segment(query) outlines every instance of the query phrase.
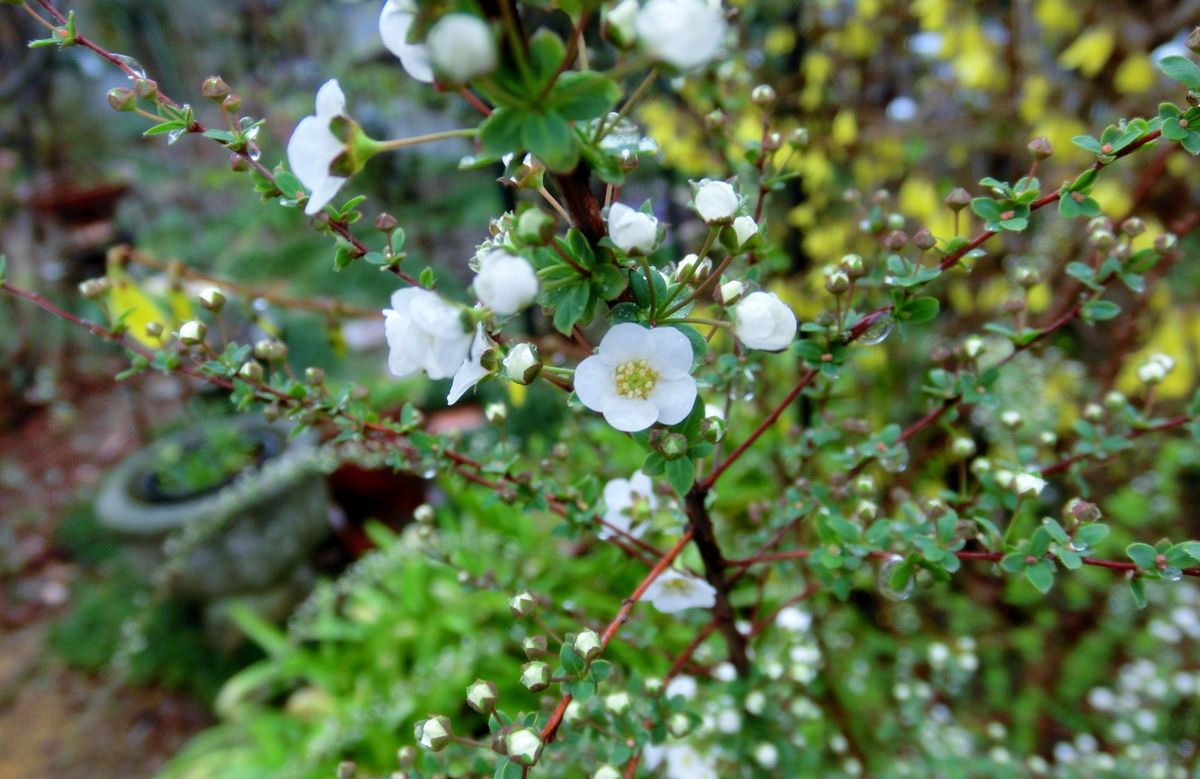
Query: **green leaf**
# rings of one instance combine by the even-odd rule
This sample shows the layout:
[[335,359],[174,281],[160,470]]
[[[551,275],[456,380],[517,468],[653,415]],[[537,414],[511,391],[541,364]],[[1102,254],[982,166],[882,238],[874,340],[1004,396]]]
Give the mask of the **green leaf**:
[[582,672],[586,666],[584,659],[573,647],[570,643],[564,643],[560,651],[559,659],[565,671],[569,674],[576,675]]
[[1136,604],[1139,609],[1145,608],[1147,604],[1143,580],[1135,577],[1129,581],[1129,590]]
[[1157,568],[1157,552],[1154,547],[1148,544],[1137,542],[1129,545],[1126,549],[1126,553],[1130,558],[1139,568],[1150,571],[1155,571]]
[[1108,535],[1109,529],[1107,525],[1100,523],[1093,523],[1080,527],[1076,532],[1075,537],[1078,542],[1089,547],[1093,547]]
[[1186,541],[1179,544],[1183,551],[1195,561],[1200,562],[1200,541]]
[[518,109],[502,106],[495,109],[480,126],[480,139],[483,153],[498,156],[517,151],[521,145],[522,128],[528,115]]
[[563,335],[569,335],[574,327],[582,317],[587,308],[590,297],[590,284],[581,278],[578,282],[556,289],[553,304],[555,309],[554,316],[554,325]]
[[1080,314],[1083,319],[1087,321],[1105,321],[1110,320],[1118,316],[1121,312],[1121,308],[1116,304],[1110,301],[1100,300],[1093,300],[1084,305],[1081,309]]
[[1037,564],[1029,566],[1025,570],[1025,576],[1029,582],[1043,594],[1047,593],[1053,585],[1054,577],[1054,565],[1048,560],[1041,560]]
[[668,481],[677,494],[682,497],[690,490],[695,478],[695,468],[690,458],[684,457],[678,459],[665,461],[665,474]]
[[528,59],[538,88],[542,90],[562,65],[566,53],[564,44],[560,37],[548,28],[541,28],[530,39]]
[[613,667],[611,662],[604,660],[595,660],[591,665],[590,671],[592,678],[597,682],[602,682],[607,679],[612,674]]
[[904,303],[902,307],[897,310],[896,315],[898,319],[914,324],[918,324],[930,321],[937,317],[940,308],[940,304],[937,298],[927,296],[915,298]]
[[1200,66],[1184,56],[1172,55],[1160,59],[1158,63],[1160,69],[1170,78],[1184,85],[1190,90],[1200,90]]
[[993,199],[980,197],[972,200],[970,204],[972,211],[989,223],[999,220],[1001,214],[1004,210],[1001,204]]
[[1044,527],[1039,527],[1033,534],[1030,540],[1028,551],[1029,555],[1040,559],[1047,553],[1051,540],[1051,536],[1048,530]]
[[1000,562],[1000,567],[1004,570],[1013,573],[1026,569],[1026,555],[1019,553],[1011,553],[1004,556]]
[[579,157],[579,142],[564,116],[554,111],[528,115],[521,127],[521,143],[529,151],[541,159],[551,171],[565,172],[575,167]]
[[569,72],[562,75],[549,97],[550,106],[566,119],[578,121],[593,119],[601,116],[608,112],[620,98],[621,90],[615,81],[596,71]]
[[1103,145],[1096,139],[1087,135],[1080,135],[1072,138],[1072,143],[1094,154],[1100,154]]

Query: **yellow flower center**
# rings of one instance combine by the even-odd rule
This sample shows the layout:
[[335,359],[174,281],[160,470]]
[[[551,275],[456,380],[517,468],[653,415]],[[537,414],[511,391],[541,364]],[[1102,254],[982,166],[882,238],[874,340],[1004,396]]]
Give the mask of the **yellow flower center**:
[[689,595],[693,590],[693,583],[685,578],[673,578],[662,583],[662,589],[677,595]]
[[615,371],[615,383],[617,392],[625,397],[641,400],[647,399],[656,386],[660,378],[660,374],[650,366],[645,359],[627,361],[618,366]]

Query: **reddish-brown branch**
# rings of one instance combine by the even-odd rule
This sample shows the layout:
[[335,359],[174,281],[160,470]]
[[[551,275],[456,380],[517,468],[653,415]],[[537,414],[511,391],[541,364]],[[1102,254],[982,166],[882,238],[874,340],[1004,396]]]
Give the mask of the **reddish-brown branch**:
[[[692,539],[692,531],[688,530],[678,540],[661,558],[624,602],[601,636],[601,644],[605,648],[627,620],[634,606],[642,598],[649,587],[673,562]],[[572,695],[564,695],[556,706],[541,733],[541,739],[545,745],[553,741],[567,709],[572,699]]]
[[[1139,428],[1128,433],[1125,438],[1132,441],[1150,433],[1163,431],[1184,425],[1194,418],[1188,416],[1178,416],[1144,428]],[[1068,457],[1041,469],[1041,475],[1049,475],[1061,472],[1066,470],[1076,463],[1094,456],[1089,453],[1080,453]]]

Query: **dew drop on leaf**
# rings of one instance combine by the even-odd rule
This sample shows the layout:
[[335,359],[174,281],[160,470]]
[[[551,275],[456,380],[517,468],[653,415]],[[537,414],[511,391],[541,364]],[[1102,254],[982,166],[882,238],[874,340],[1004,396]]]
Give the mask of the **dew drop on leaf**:
[[903,558],[897,555],[891,555],[880,566],[877,578],[877,585],[880,592],[885,598],[895,601],[904,601],[910,597],[914,588],[914,577],[910,576],[902,588],[897,588],[892,585],[892,578],[896,570],[903,562]]
[[885,317],[874,323],[863,332],[856,342],[863,345],[875,345],[885,340],[890,334],[894,328],[894,321],[889,317]]

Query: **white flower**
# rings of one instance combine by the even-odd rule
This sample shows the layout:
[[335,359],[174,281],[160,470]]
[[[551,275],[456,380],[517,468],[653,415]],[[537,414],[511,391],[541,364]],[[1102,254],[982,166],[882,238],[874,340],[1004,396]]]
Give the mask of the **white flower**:
[[529,343],[520,343],[510,349],[502,362],[505,374],[510,380],[520,384],[530,384],[541,371],[541,362],[535,346]]
[[718,775],[712,766],[702,758],[696,750],[689,746],[679,744],[667,747],[665,753],[668,779],[718,779]]
[[754,755],[756,761],[764,768],[769,770],[774,768],[778,761],[778,750],[773,744],[766,742],[762,742],[755,748]]
[[1021,473],[1015,475],[1012,481],[1012,487],[1015,493],[1020,496],[1027,495],[1037,495],[1044,489],[1047,484],[1046,480],[1032,474],[1026,473]]
[[758,225],[751,216],[743,215],[735,218],[732,225],[736,238],[738,247],[743,248],[754,238],[758,237]]
[[713,669],[712,674],[718,681],[727,682],[733,682],[737,677],[737,673],[735,667],[729,662],[723,662],[716,665]]
[[615,246],[627,254],[648,254],[654,250],[658,236],[658,220],[652,216],[633,209],[621,203],[615,203],[610,206],[608,216],[608,225],[609,237]]
[[475,334],[471,344],[467,358],[454,373],[452,384],[447,397],[447,403],[451,405],[455,404],[467,390],[473,387],[490,372],[482,367],[482,357],[490,346],[481,326],[477,325]]
[[298,123],[289,140],[287,148],[288,165],[293,173],[311,193],[304,212],[309,215],[317,214],[336,194],[347,179],[330,174],[331,164],[345,151],[345,144],[334,135],[330,128],[331,119],[345,114],[346,99],[336,79],[330,79],[318,89],[315,101],[315,115],[306,116]]
[[502,250],[493,250],[479,260],[480,270],[474,281],[474,290],[480,301],[499,316],[510,316],[530,305],[536,297],[539,287],[538,279],[532,267],[525,259]]
[[728,704],[725,708],[721,709],[717,715],[715,724],[717,729],[722,733],[731,734],[739,732],[742,726],[742,719],[740,713]]
[[638,13],[635,26],[642,48],[653,58],[683,71],[691,70],[707,64],[718,56],[726,30],[726,25],[719,3],[710,3],[703,0],[650,0]]
[[605,764],[596,770],[592,775],[592,779],[621,779],[622,774],[617,769],[611,765]]
[[[607,523],[634,537],[640,537],[644,531],[644,525],[633,526],[634,504],[644,501],[645,506],[652,512],[657,506],[657,500],[653,492],[653,484],[649,476],[639,470],[629,479],[620,478],[611,480],[605,484],[603,494],[606,508],[604,518]],[[598,536],[604,539],[617,535],[607,527],[602,526]]]
[[667,700],[677,695],[682,697],[686,700],[691,700],[695,697],[698,687],[696,680],[692,677],[687,675],[681,675],[672,679],[666,687],[664,695]]
[[496,43],[491,29],[485,20],[471,14],[451,13],[440,18],[429,30],[425,43],[433,69],[455,83],[464,83],[475,77],[491,72],[497,65]]
[[795,607],[784,607],[776,616],[775,621],[776,627],[793,632],[805,632],[810,628],[812,621],[812,615]]
[[704,580],[669,569],[655,579],[644,593],[644,597],[659,611],[665,613],[673,613],[692,608],[711,608],[715,602],[715,589]]
[[690,376],[693,354],[691,343],[680,331],[669,327],[649,329],[633,323],[620,323],[611,328],[601,341],[597,354],[582,361],[576,369],[574,387],[583,406],[603,414],[607,422],[622,432],[637,432],[658,422],[669,425],[682,421],[690,412],[697,396],[696,381]]
[[772,351],[781,350],[790,344],[795,334],[797,324],[795,314],[775,293],[753,292],[736,305],[734,314],[735,322],[735,332],[739,340],[748,348]]
[[385,328],[389,349],[388,367],[395,376],[406,377],[423,370],[432,380],[452,377],[468,358],[474,335],[465,325],[462,308],[447,302],[431,291],[415,288],[405,288],[393,294],[390,309],[385,309]]
[[433,73],[430,64],[428,51],[426,45],[409,43],[408,35],[418,9],[412,0],[387,0],[383,7],[379,20],[379,32],[385,46],[392,54],[399,58],[403,68],[415,80],[430,84],[433,80]]
[[699,184],[694,199],[694,206],[697,212],[704,221],[710,224],[731,222],[739,206],[739,201],[736,191],[727,181],[703,179]]

